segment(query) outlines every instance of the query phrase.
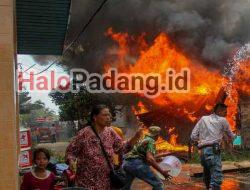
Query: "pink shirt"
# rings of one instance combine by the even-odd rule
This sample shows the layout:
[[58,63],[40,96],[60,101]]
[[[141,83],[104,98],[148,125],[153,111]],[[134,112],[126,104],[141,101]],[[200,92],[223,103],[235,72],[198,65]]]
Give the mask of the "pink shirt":
[[23,182],[21,186],[21,190],[53,190],[54,188],[55,179],[55,175],[51,172],[49,171],[45,171],[47,172],[47,176],[44,178],[38,178],[35,174],[33,170],[32,171],[25,174],[23,178]]
[[[111,190],[110,183],[110,169],[104,156],[101,148],[99,140],[93,131],[91,127],[86,127],[81,130],[78,134],[72,141],[67,148],[66,153],[66,160],[75,160],[77,157],[76,185],[80,187],[84,187],[90,190]],[[122,151],[124,145],[122,140],[111,127],[106,127],[99,135],[103,143],[106,153],[107,153],[111,164],[113,161],[113,154]]]

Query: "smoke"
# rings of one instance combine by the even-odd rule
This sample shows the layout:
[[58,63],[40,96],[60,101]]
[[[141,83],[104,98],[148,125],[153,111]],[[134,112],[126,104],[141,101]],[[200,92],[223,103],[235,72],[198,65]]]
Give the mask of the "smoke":
[[[250,0],[219,0],[187,0],[183,1],[179,0],[112,0],[107,3],[99,13],[83,35],[80,41],[82,51],[71,53],[70,63],[64,63],[72,67],[83,67],[92,71],[99,70],[103,63],[103,58],[107,49],[115,44],[103,34],[110,27],[119,32],[127,32],[132,35],[138,35],[145,32],[148,42],[152,41],[155,36],[161,32],[166,32],[175,43],[189,56],[199,60],[203,63],[213,67],[222,69],[226,61],[231,55],[233,51],[250,40],[250,22],[248,18],[250,18]],[[84,0],[86,1],[72,1],[72,11],[67,40],[70,41],[79,32],[80,28],[87,20],[96,8],[102,1]]]
[[50,64],[54,62],[58,59],[59,59],[59,56],[47,55],[33,55],[32,57],[35,62],[39,64],[44,66],[45,65],[46,65]]
[[[250,41],[250,0],[176,0],[109,0],[98,14],[82,36],[78,44],[67,53],[61,64],[66,65],[70,68],[75,67],[81,67],[93,71],[101,71],[105,54],[109,48],[116,44],[104,34],[110,26],[117,32],[127,32],[131,35],[139,35],[146,32],[146,40],[150,43],[161,32],[166,32],[175,44],[180,48],[190,57],[208,66],[222,70],[226,61],[231,55],[233,51]],[[82,27],[87,21],[103,0],[79,0],[77,1],[72,1],[71,14],[71,18],[68,31],[66,38],[66,43],[69,43],[78,34]]]
[[227,58],[229,53],[234,49],[235,49],[237,45],[234,43],[229,43],[224,40],[221,38],[214,39],[213,37],[207,37],[205,40],[205,45],[202,51],[202,53],[201,55],[204,59],[213,61],[216,63],[221,61],[221,59],[226,58]]

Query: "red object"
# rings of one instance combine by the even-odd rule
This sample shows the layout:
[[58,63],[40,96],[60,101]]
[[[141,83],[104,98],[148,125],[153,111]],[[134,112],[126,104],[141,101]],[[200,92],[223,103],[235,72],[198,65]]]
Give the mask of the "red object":
[[27,148],[31,147],[31,133],[30,129],[22,129],[20,132],[20,144],[21,148]]
[[29,172],[25,174],[23,178],[23,182],[21,186],[21,190],[39,189],[40,190],[54,190],[55,176],[51,171],[49,175],[48,173],[48,177],[46,178],[41,179],[36,177],[33,172]]
[[66,174],[68,186],[70,187],[74,186],[75,182],[75,174],[72,170],[68,169],[64,171],[65,176]]
[[46,120],[46,118],[44,117],[40,117],[35,120],[38,122],[45,122]]
[[38,127],[39,135],[39,141],[42,142],[51,142],[51,131],[49,127],[40,127],[39,129]]
[[19,157],[19,167],[23,168],[27,167],[31,167],[32,165],[32,152],[30,148],[22,150],[21,151]]
[[55,185],[54,188],[54,190],[61,190],[66,187],[63,185],[58,184],[60,185]]

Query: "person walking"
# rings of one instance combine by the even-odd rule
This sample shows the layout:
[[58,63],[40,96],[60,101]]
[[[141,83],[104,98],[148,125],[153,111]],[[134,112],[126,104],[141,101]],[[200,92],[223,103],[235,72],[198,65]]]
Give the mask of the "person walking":
[[201,163],[203,167],[203,180],[205,184],[207,189],[212,190],[220,190],[223,179],[222,171],[221,154],[221,150],[220,146],[225,133],[231,142],[236,137],[230,129],[229,123],[225,117],[227,114],[227,106],[219,102],[214,108],[214,113],[208,116],[204,116],[198,121],[193,130],[191,136],[191,140],[192,140],[198,143],[198,147],[201,151],[201,157],[200,155]]
[[[87,188],[89,190],[111,190],[110,172],[110,168],[105,156],[103,153],[101,145],[101,142],[107,154],[109,159],[109,163],[113,163],[113,157],[114,153],[121,154],[123,150],[127,145],[131,143],[134,138],[125,142],[124,142],[110,126],[111,120],[111,115],[108,107],[104,105],[96,105],[92,110],[90,118],[91,122],[89,126],[84,127],[72,141],[67,148],[65,158],[70,167],[74,167],[75,162],[77,159],[76,173],[75,180],[76,186],[81,187]],[[96,132],[100,138],[97,137]]]
[[35,130],[36,142],[38,145],[40,142],[40,131],[38,126]]
[[170,179],[171,178],[167,171],[162,169],[158,164],[155,159],[156,151],[155,142],[158,138],[161,130],[161,128],[157,126],[153,126],[149,127],[149,133],[139,142],[133,147],[133,149],[124,156],[123,169],[125,170],[127,177],[127,183],[122,190],[130,190],[131,188],[132,183],[135,178],[138,178],[144,181],[149,184],[153,187],[153,190],[164,190],[164,185],[162,181],[159,177],[154,174],[150,167],[151,166],[161,173],[166,179]]
[[54,123],[53,125],[52,123],[52,126],[50,130],[51,132],[51,139],[52,143],[56,143],[57,139],[56,140],[57,130]]

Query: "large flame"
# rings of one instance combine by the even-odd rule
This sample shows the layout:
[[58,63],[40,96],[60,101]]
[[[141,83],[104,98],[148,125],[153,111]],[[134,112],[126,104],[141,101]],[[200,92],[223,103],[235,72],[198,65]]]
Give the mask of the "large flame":
[[[108,50],[108,54],[116,55],[117,57],[105,65],[105,69],[115,66],[119,72],[128,73],[140,73],[144,74],[151,73],[158,73],[164,78],[167,69],[172,68],[177,72],[180,72],[182,68],[189,68],[191,72],[191,88],[189,93],[166,93],[152,99],[152,103],[161,106],[173,106],[177,109],[182,111],[183,115],[191,121],[194,122],[199,118],[193,114],[203,107],[209,111],[211,111],[216,102],[216,98],[221,89],[228,85],[229,79],[221,74],[219,71],[207,68],[202,64],[192,59],[184,53],[171,41],[166,33],[160,33],[154,40],[151,46],[146,43],[145,34],[138,37],[130,36],[126,33],[114,33],[111,27],[105,34],[118,43],[118,47],[114,46]],[[228,96],[225,102],[228,106],[228,114],[227,118],[232,129],[236,130],[236,123],[235,119],[238,110],[237,106],[239,97],[238,92],[250,94],[250,84],[249,86],[250,73],[249,60],[247,60],[235,74],[234,78],[237,78],[228,91]],[[169,145],[177,146],[176,142],[177,134],[170,137]],[[146,109],[141,101],[138,106],[142,112],[138,111],[135,113],[144,113]],[[162,145],[162,141],[158,144],[158,148],[166,146],[166,144]],[[161,82],[165,83],[164,80]]]
[[[166,140],[161,137],[158,138],[156,142],[156,148],[158,152],[174,151],[187,152],[188,150],[188,146],[180,145],[176,142],[176,138],[179,136],[176,134],[170,134],[170,136],[169,140]],[[146,129],[144,129],[143,134],[144,137],[147,133],[148,135],[148,130]],[[171,129],[174,130],[174,128]],[[169,132],[172,133],[172,131]]]

